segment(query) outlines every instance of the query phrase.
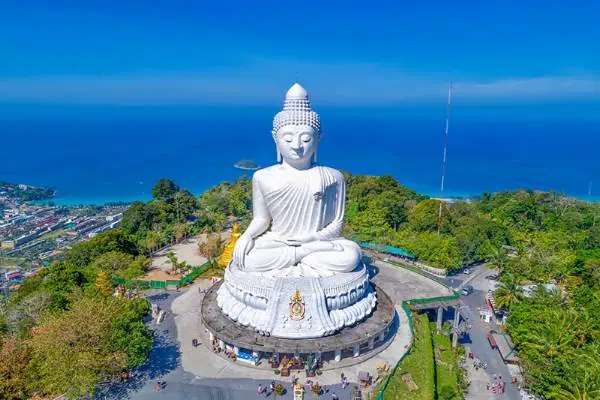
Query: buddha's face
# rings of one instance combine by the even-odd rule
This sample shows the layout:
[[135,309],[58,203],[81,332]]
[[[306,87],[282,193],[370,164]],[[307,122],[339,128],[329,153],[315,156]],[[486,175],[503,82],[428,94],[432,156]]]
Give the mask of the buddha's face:
[[288,125],[280,128],[276,135],[276,144],[283,159],[289,164],[293,166],[297,166],[304,165],[311,162],[311,158],[317,149],[318,145],[318,137],[314,129],[307,125]]

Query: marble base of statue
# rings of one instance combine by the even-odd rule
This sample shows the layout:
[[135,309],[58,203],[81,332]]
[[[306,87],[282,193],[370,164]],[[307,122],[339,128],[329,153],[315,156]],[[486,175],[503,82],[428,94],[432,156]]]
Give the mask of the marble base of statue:
[[331,276],[313,277],[266,277],[255,273],[243,271],[232,262],[225,271],[224,283],[218,290],[217,303],[224,314],[241,325],[251,327],[261,334],[284,338],[313,338],[331,335],[346,326],[353,325],[371,314],[376,304],[376,294],[369,282],[368,271],[362,262],[353,272],[335,274]]

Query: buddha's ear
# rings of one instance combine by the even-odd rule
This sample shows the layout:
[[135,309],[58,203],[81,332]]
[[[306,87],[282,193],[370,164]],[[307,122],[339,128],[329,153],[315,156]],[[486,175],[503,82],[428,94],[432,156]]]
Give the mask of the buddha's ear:
[[317,151],[316,149],[312,156],[313,160],[312,159],[313,163],[317,163]]
[[277,147],[277,162],[280,163],[282,162],[282,157],[281,153]]

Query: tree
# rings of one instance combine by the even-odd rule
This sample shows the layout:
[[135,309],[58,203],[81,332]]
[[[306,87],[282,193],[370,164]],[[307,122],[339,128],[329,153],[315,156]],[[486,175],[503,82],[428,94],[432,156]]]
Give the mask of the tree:
[[[129,300],[120,300],[113,297],[85,297],[72,304],[69,310],[49,317],[36,331],[31,340],[32,357],[30,367],[37,378],[31,384],[31,389],[45,395],[56,396],[65,393],[70,397],[79,398],[91,394],[100,381],[111,378],[122,369],[138,365],[143,361],[151,347],[152,340],[151,335],[140,321],[140,314],[145,309]],[[146,303],[145,310],[149,307],[147,301],[141,300]]]
[[98,271],[95,286],[99,293],[104,296],[109,296],[113,294],[113,290],[109,275],[106,271]]
[[387,212],[380,199],[374,199],[369,202],[367,207],[354,215],[351,221],[351,225],[358,235],[361,240],[366,240],[374,242],[381,242],[385,241],[392,231],[390,226],[387,221]]
[[172,181],[168,179],[160,179],[155,185],[152,190],[152,195],[154,199],[160,200],[166,202],[171,202],[176,193],[179,191],[179,187]]
[[510,308],[520,300],[522,292],[517,279],[514,275],[508,274],[503,276],[502,280],[499,282],[499,286],[494,293],[494,297],[497,306],[501,308],[503,307]]
[[111,251],[118,251],[134,255],[138,254],[136,244],[121,229],[116,229],[98,234],[88,241],[76,244],[65,256],[65,262],[81,269],[87,267],[94,258],[101,254]]
[[150,254],[152,253],[161,246],[161,238],[159,233],[155,231],[148,231],[146,235],[145,241],[144,243],[149,255]]
[[131,279],[137,276],[144,274],[148,259],[143,256],[139,256],[135,257],[129,254],[117,251],[112,251],[96,257],[90,266],[90,273],[97,274],[99,270],[107,272],[112,276],[118,276],[125,279]]
[[168,260],[171,264],[171,269],[173,273],[177,271],[180,268],[187,264],[184,262],[178,262],[178,260],[174,252],[170,251],[169,251],[166,256],[167,256]]
[[48,292],[42,291],[36,291],[26,296],[16,304],[9,309],[7,313],[5,322],[9,331],[13,332],[20,338],[24,338],[28,336],[33,327],[40,323],[44,312],[48,310],[51,300],[51,296]]
[[[417,204],[412,210],[408,217],[409,223],[412,229],[419,231],[437,231],[438,226],[440,200],[428,199]],[[448,209],[446,204],[442,204],[442,212],[445,220],[448,218]]]
[[508,252],[503,246],[499,246],[501,247],[494,248],[490,260],[491,264],[495,266],[501,273],[509,262]]
[[126,210],[120,223],[120,228],[130,234],[139,236],[143,233],[152,228],[154,218],[156,209],[153,207],[148,207],[148,205],[142,202],[133,202]]
[[566,374],[560,381],[548,396],[550,399],[561,400],[591,400],[600,398],[600,359],[597,348],[589,353],[579,354],[575,359],[576,362],[566,368]]
[[124,270],[133,262],[134,258],[132,255],[126,253],[115,251],[110,251],[99,256],[95,258],[91,265],[93,269],[104,271],[113,274],[120,271]]
[[177,192],[174,196],[174,204],[176,212],[176,220],[180,222],[184,221],[192,215],[198,208],[198,201],[194,195],[190,192],[185,189]]
[[229,191],[229,197],[230,209],[233,214],[237,217],[246,216],[251,208],[251,204],[250,191],[240,184],[232,186],[232,187]]
[[16,400],[28,398],[27,393],[27,388],[29,380],[27,374],[27,369],[30,359],[31,350],[28,341],[20,340],[13,336],[1,336],[0,341],[0,398],[8,400]]
[[215,259],[221,254],[223,245],[223,241],[221,239],[220,234],[216,233],[214,234],[210,234],[206,236],[206,240],[199,241],[198,245],[198,249],[200,254],[208,259],[210,263],[214,263]]
[[189,229],[189,228],[187,223],[178,223],[173,226],[173,231],[175,238],[175,242],[179,242],[187,236]]

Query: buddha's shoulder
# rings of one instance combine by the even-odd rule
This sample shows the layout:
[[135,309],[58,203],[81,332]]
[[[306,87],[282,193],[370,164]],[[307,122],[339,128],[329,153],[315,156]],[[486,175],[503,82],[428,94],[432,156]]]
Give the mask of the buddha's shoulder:
[[254,172],[253,177],[254,180],[261,180],[277,174],[281,168],[281,166],[277,164],[257,170]]
[[344,179],[342,172],[336,169],[330,167],[324,166],[318,166],[314,167],[321,170],[322,172],[331,176],[336,180],[334,181],[343,181]]

